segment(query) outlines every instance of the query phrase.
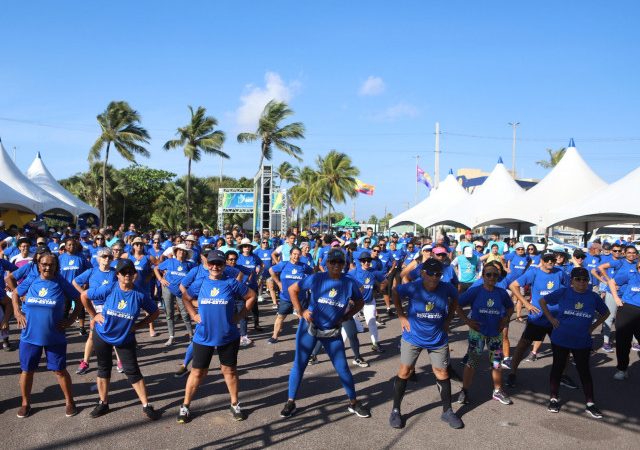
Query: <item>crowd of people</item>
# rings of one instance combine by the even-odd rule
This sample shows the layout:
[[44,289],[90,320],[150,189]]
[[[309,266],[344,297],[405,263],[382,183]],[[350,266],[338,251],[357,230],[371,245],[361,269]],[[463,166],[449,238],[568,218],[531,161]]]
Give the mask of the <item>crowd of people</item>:
[[[191,404],[216,354],[229,395],[229,411],[235,421],[247,418],[239,403],[238,356],[240,348],[255,345],[250,336],[249,321],[254,332],[265,330],[260,324],[260,309],[271,308],[277,311],[272,333],[266,344],[277,347],[287,315],[297,315],[295,347],[286,400],[280,415],[287,418],[295,413],[299,389],[306,367],[316,363],[318,353],[324,348],[348,397],[347,410],[361,418],[372,415],[367,405],[359,401],[344,344],[349,343],[355,367],[370,366],[361,354],[359,334],[367,330],[370,349],[377,353],[399,350],[381,344],[377,328],[382,320],[398,317],[400,367],[388,391],[394,400],[388,424],[397,429],[405,425],[400,407],[409,381],[415,377],[415,366],[423,349],[428,354],[442,403],[442,420],[455,429],[465,426],[452,407],[454,401],[450,378],[459,376],[450,364],[449,339],[455,316],[467,327],[468,349],[463,361],[462,388],[455,400],[459,405],[471,402],[469,391],[476,370],[483,367],[483,353],[486,348],[493,384],[492,398],[504,405],[514,404],[503,385],[503,371],[508,371],[504,385],[515,389],[518,367],[523,360],[535,361],[543,341],[550,337],[553,359],[549,380],[549,412],[560,412],[559,387],[579,388],[566,372],[570,355],[579,375],[585,399],[585,411],[593,418],[603,417],[595,402],[589,361],[594,351],[592,335],[602,324],[603,352],[616,354],[617,368],[614,378],[621,381],[627,378],[631,350],[640,350],[640,268],[637,248],[624,242],[594,242],[570,255],[562,248],[551,247],[540,253],[535,246],[492,235],[488,240],[467,230],[457,242],[448,236],[376,235],[370,227],[364,232],[319,233],[295,228],[278,236],[266,231],[249,236],[238,227],[222,232],[205,229],[176,233],[139,231],[134,224],[116,229],[25,229],[9,234],[0,222],[0,284],[0,331],[5,351],[15,350],[8,331],[13,317],[20,331],[19,349],[21,405],[16,415],[23,419],[31,414],[31,392],[34,375],[44,351],[47,369],[54,373],[65,397],[67,418],[77,414],[71,378],[67,369],[67,334],[75,322],[87,341],[76,371],[80,376],[90,371],[92,355],[96,355],[98,402],[89,414],[94,419],[109,412],[109,384],[115,355],[117,371],[125,374],[141,403],[143,412],[152,421],[160,416],[149,401],[137,354],[136,330],[146,329],[155,338],[154,324],[162,314],[169,332],[164,347],[179,345],[175,320],[182,319],[188,343],[184,358],[174,376],[187,376],[183,401],[176,418],[180,424],[191,421]],[[527,322],[523,333],[512,352],[507,330],[515,313],[515,320]]]

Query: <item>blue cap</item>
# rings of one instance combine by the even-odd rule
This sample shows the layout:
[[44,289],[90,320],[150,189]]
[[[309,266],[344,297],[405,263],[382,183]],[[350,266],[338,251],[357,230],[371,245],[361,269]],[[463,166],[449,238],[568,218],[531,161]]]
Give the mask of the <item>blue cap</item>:
[[370,252],[365,250],[361,252],[358,258],[359,260],[372,259],[371,253]]
[[82,230],[80,233],[80,237],[82,238],[86,238],[85,237],[89,236],[89,232],[86,230]]

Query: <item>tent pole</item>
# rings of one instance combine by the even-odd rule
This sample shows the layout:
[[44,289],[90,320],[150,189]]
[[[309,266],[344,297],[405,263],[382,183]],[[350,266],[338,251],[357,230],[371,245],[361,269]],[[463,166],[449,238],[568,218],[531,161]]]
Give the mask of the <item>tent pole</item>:
[[585,221],[584,226],[583,242],[583,246],[586,248],[587,247],[588,231],[588,222]]
[[545,240],[545,245],[544,250],[546,250],[548,246],[548,239],[550,232],[550,231],[552,227],[547,227],[546,229],[545,227],[545,232],[544,236]]

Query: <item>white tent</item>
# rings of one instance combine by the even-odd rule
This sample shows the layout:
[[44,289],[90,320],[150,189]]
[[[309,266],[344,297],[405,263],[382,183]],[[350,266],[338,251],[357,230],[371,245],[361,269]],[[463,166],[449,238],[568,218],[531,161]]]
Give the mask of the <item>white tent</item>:
[[19,211],[25,211],[34,213],[37,208],[37,202],[21,194],[4,183],[5,182],[0,181],[0,208],[11,209],[15,209]]
[[29,208],[37,214],[41,214],[48,211],[62,211],[73,214],[71,206],[66,203],[61,201],[34,184],[21,172],[7,153],[0,140],[0,166],[3,170],[0,170],[0,181],[19,193],[30,199]]
[[584,201],[551,210],[549,214],[551,221],[550,225],[566,225],[586,232],[605,225],[640,221],[640,205],[636,200],[636,196],[640,182],[640,166],[627,175],[612,184],[605,187]]
[[98,216],[99,214],[98,210],[74,196],[60,185],[46,167],[42,160],[39,152],[28,169],[26,175],[33,183],[63,202],[67,204],[71,207],[74,216],[79,216],[88,213]]

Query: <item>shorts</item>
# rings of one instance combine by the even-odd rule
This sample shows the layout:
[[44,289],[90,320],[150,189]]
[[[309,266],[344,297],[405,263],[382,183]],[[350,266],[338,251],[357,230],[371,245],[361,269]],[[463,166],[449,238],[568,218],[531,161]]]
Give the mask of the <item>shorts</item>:
[[210,364],[213,354],[217,351],[220,363],[222,365],[230,367],[237,367],[237,357],[239,350],[240,338],[220,346],[210,346],[199,344],[193,342],[193,358],[192,367],[196,369],[209,369]]
[[500,368],[503,359],[502,344],[503,341],[502,334],[495,336],[486,336],[476,331],[471,329],[468,336],[467,364],[472,368],[476,369],[479,365],[480,356],[484,350],[485,346],[489,352],[489,359],[494,369]]
[[293,305],[291,302],[287,301],[281,300],[278,305],[277,315],[285,316],[293,313]]
[[[414,367],[419,356],[423,349],[408,342],[401,338],[401,364],[407,366]],[[449,364],[449,348],[447,343],[443,346],[436,349],[426,349],[429,355],[432,367],[440,369],[446,369]]]
[[531,341],[543,341],[547,335],[551,335],[553,328],[552,326],[547,327],[534,324],[528,321],[521,338]]
[[40,346],[28,343],[21,340],[19,344],[19,357],[21,370],[25,372],[30,372],[34,371],[38,368],[42,354],[43,348],[46,356],[48,370],[57,371],[66,369],[67,343],[47,346]]

